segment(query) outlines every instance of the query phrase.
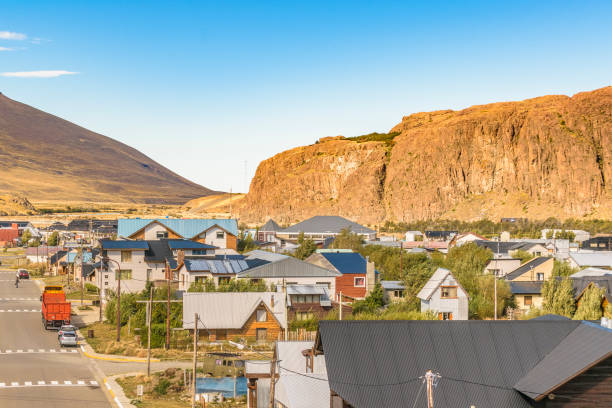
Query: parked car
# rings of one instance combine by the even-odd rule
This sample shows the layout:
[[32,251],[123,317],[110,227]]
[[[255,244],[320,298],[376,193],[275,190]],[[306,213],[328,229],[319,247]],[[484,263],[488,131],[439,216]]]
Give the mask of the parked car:
[[75,332],[64,332],[58,337],[59,343],[61,347],[68,346],[75,346],[75,348],[78,344],[77,340],[77,336]]
[[18,275],[19,279],[29,279],[29,274],[27,270],[23,269],[19,269],[18,271]]
[[71,332],[76,334],[76,327],[72,325],[62,325],[58,331],[58,337],[67,332]]

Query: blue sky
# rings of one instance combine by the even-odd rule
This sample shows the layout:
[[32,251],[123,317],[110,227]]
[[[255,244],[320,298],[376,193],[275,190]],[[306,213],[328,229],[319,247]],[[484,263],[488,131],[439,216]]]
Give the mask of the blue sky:
[[569,94],[608,86],[612,81],[612,1],[538,1],[375,2],[341,1],[275,2],[154,2],[3,1],[0,16],[0,93],[131,145],[181,175],[212,189],[244,191],[259,162],[284,150],[316,141],[320,137],[338,135],[351,136],[390,129],[409,113],[442,109],[456,109],[489,102],[525,99],[546,94]]

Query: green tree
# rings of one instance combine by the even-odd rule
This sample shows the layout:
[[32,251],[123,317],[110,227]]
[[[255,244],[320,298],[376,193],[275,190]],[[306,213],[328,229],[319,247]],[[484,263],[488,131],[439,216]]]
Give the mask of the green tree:
[[543,305],[543,309],[546,313],[550,313],[565,316],[571,318],[574,313],[575,309],[574,293],[571,279],[567,277],[559,280],[554,278],[544,282],[542,286]]
[[297,242],[299,246],[295,250],[293,255],[297,258],[303,260],[308,257],[316,251],[317,247],[313,240],[310,238],[304,238],[304,233],[300,232]]
[[605,289],[594,284],[590,284],[583,293],[580,300],[579,305],[573,318],[576,320],[599,320],[602,316],[602,303],[605,293]]
[[21,239],[22,244],[27,244],[32,237],[32,235],[29,229],[25,229],[22,234]]
[[350,229],[345,228],[336,236],[331,246],[332,248],[339,249],[350,249],[356,252],[360,252],[363,247],[363,239],[359,235],[352,233]]
[[50,246],[57,246],[59,243],[59,233],[56,231],[55,231],[48,237],[47,241],[47,245]]
[[353,303],[353,314],[357,314],[365,312],[369,312],[372,313],[384,306],[384,291],[380,283],[377,283],[375,287],[372,291],[365,299],[357,301]]
[[252,250],[257,249],[258,247],[250,234],[248,234],[244,239],[240,239],[238,242],[237,246],[238,252],[242,253],[251,251]]
[[534,258],[534,255],[526,251],[522,250],[512,251],[511,255],[513,258],[517,258],[521,260],[521,264],[523,264],[528,261]]
[[560,261],[559,261],[555,259],[552,273],[553,277],[559,276],[566,277],[564,276],[569,276],[579,271],[578,269],[574,268],[573,269],[569,263],[568,262]]

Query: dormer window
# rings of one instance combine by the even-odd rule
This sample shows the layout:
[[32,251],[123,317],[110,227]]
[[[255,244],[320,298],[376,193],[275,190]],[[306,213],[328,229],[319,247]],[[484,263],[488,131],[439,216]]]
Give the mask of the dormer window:
[[159,239],[167,239],[168,237],[168,232],[166,231],[157,231],[156,234],[156,238]]

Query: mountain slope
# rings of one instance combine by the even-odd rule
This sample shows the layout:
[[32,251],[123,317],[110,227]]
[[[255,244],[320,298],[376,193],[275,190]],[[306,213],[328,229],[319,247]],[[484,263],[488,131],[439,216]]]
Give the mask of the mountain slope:
[[498,218],[502,216],[539,218],[556,217],[612,216],[612,86],[572,96],[546,96],[518,102],[497,103],[472,107],[459,111],[450,110],[415,114],[406,117],[386,135],[370,135],[358,138],[325,138],[315,144],[286,151],[262,162],[258,168],[248,194],[241,207],[241,214],[244,220],[262,221],[271,216],[282,222],[291,222],[316,214],[337,214],[353,218],[365,223],[376,223],[386,220],[403,221],[444,217],[460,219]]
[[0,191],[23,194],[32,200],[57,200],[160,203],[183,203],[190,199],[211,194],[212,191],[177,175],[133,148],[110,138],[90,131],[67,121],[24,104],[11,100],[0,93]]

